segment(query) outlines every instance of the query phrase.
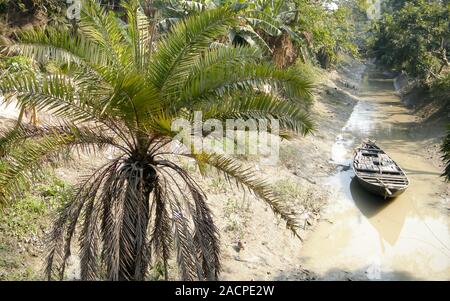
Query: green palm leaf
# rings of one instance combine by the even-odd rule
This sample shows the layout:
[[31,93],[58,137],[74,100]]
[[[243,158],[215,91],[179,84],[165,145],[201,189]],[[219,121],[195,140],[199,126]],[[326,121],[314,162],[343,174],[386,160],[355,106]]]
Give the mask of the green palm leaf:
[[158,51],[154,55],[149,65],[149,78],[154,85],[162,90],[166,95],[170,95],[179,82],[187,75],[185,70],[189,70],[192,60],[202,53],[205,47],[208,47],[215,37],[226,33],[226,27],[235,23],[234,12],[228,9],[222,8],[214,10],[207,11],[199,16],[186,19],[176,25],[169,36],[158,43],[157,47]]
[[28,189],[35,179],[40,177],[46,165],[56,161],[60,161],[67,158],[68,151],[75,147],[79,148],[84,151],[88,151],[92,145],[102,147],[108,144],[112,144],[112,139],[106,136],[94,133],[91,129],[83,129],[72,126],[71,127],[43,128],[31,130],[22,128],[14,129],[0,138],[0,151],[3,155],[0,158],[0,207],[8,204],[12,200],[21,196],[22,192]]
[[286,223],[286,227],[292,231],[294,235],[298,236],[297,230],[299,226],[293,213],[292,208],[287,207],[282,201],[278,199],[270,186],[266,180],[260,178],[252,169],[245,167],[235,159],[219,155],[212,155],[203,154],[195,156],[195,157],[199,162],[207,164],[215,168],[224,173],[225,176],[235,179],[237,185],[242,185],[250,190],[258,197],[263,200],[266,204],[270,206],[273,212],[281,217]]

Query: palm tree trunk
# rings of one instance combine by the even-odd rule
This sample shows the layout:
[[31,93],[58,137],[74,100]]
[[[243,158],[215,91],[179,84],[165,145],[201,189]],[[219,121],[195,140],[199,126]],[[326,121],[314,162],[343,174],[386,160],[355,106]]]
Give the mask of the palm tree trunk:
[[[135,280],[136,281],[143,280],[146,268],[142,263],[146,261],[142,257],[146,251],[142,250],[145,248],[145,230],[148,226],[149,218],[148,210],[149,206],[148,201],[141,200],[141,205],[131,199],[127,199],[124,209],[123,219],[128,225],[125,227],[128,229],[122,231],[120,243],[120,255],[121,259],[124,263],[119,270],[119,281]],[[148,209],[143,213],[137,213],[136,208],[140,208]]]
[[144,280],[148,265],[150,253],[147,240],[147,228],[149,223],[150,213],[150,195],[153,191],[156,179],[156,173],[153,168],[149,167],[142,168],[143,177],[139,180],[128,183],[125,194],[126,194],[124,202],[122,222],[122,228],[120,242],[120,256],[122,264],[120,264],[118,279],[122,281],[134,280],[135,281]]

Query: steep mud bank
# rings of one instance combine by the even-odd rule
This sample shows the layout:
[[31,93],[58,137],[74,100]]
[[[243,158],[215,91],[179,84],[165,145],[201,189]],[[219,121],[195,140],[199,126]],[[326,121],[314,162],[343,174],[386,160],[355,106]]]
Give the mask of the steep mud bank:
[[427,138],[428,142],[425,147],[427,159],[431,160],[434,166],[443,170],[443,163],[441,159],[440,145],[445,134],[446,127],[450,122],[450,99],[446,98],[442,95],[432,95],[430,90],[420,86],[416,82],[411,80],[404,74],[400,74],[394,78],[394,86],[397,94],[400,98],[403,104],[409,109],[410,113],[416,117],[416,127],[417,131]]
[[410,79],[407,75],[403,73],[396,75],[385,73],[386,77],[393,78],[393,84],[396,91],[407,108],[423,122],[428,123],[444,123],[450,121],[450,99],[445,98],[445,93],[441,95],[433,95],[431,89],[415,80]]

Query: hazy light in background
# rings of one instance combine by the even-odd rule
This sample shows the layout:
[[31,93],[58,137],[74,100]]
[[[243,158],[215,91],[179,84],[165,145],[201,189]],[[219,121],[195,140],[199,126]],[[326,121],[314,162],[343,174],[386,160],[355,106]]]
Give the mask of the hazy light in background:
[[[368,7],[367,8],[366,13],[368,18],[372,20],[373,19],[379,19],[381,16],[381,4],[382,0],[367,0]],[[330,11],[334,11],[338,9],[339,5],[338,6],[339,1],[337,0],[335,1],[328,1],[323,3],[323,5],[326,9]]]
[[323,4],[326,9],[332,11],[336,10],[338,9],[338,5],[337,3],[333,1],[334,2],[326,2]]
[[381,0],[369,0],[370,3],[367,9],[366,13],[368,18],[372,20],[375,19],[379,19],[381,16]]

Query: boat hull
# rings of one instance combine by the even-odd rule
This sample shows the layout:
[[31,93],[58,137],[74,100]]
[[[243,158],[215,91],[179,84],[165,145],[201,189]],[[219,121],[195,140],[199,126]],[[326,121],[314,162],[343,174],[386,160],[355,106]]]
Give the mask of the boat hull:
[[380,148],[373,142],[369,140],[356,149],[352,165],[353,170],[357,178],[357,182],[365,189],[373,194],[381,196],[385,198],[393,198],[403,193],[409,185],[409,181],[401,167]]
[[403,193],[406,189],[407,187],[398,188],[394,188],[390,187],[389,189],[391,192],[390,196],[385,189],[385,188],[379,185],[375,185],[366,181],[365,181],[357,176],[356,176],[358,183],[365,189],[371,193],[380,196],[384,198],[393,198],[398,196]]

